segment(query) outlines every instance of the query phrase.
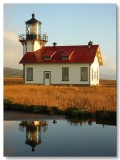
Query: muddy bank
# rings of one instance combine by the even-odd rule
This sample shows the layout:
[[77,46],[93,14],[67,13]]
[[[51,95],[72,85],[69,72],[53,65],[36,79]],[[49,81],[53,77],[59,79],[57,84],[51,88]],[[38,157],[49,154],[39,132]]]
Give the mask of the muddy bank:
[[[62,120],[64,118],[62,117],[69,119],[85,119],[96,118],[96,120],[101,121],[105,121],[103,122],[110,121],[110,123],[112,123],[116,124],[116,112],[104,110],[96,110],[96,112],[89,112],[89,111],[82,108],[76,107],[70,107],[65,109],[56,107],[43,106],[29,105],[17,104],[13,104],[10,100],[6,100],[5,98],[4,103],[4,109],[5,113],[4,116],[5,120],[14,120],[14,119],[18,120],[25,119],[28,117],[28,119],[37,119],[38,121],[39,117],[41,119],[55,119],[61,117]],[[31,116],[29,117],[26,115],[30,114]],[[22,118],[20,114],[22,114],[23,118]],[[8,113],[10,113],[11,111],[12,115]],[[17,115],[16,113],[17,111]]]
[[16,111],[4,111],[4,120],[47,120],[45,119],[49,120],[53,120],[54,118],[54,120],[65,119],[65,116],[63,115],[53,115],[39,114],[27,113]]

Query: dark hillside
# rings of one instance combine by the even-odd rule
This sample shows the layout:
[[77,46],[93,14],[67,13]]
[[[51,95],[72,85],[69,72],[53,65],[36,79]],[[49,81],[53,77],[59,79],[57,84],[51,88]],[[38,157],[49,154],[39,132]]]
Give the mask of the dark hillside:
[[22,77],[23,75],[23,70],[21,70],[13,68],[5,67],[4,70],[4,77]]

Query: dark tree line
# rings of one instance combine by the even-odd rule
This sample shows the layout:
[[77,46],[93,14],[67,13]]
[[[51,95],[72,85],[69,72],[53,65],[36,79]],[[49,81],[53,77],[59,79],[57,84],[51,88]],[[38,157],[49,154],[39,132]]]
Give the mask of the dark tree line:
[[4,77],[10,77],[14,76],[21,77],[23,76],[23,70],[21,70],[13,68],[5,67],[4,70]]

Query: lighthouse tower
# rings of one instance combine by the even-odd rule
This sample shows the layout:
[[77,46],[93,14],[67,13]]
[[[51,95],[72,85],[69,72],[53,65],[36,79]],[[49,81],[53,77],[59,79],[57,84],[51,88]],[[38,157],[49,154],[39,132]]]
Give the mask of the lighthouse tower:
[[33,52],[41,48],[45,45],[48,40],[48,36],[45,35],[47,34],[41,34],[41,25],[42,23],[36,19],[35,18],[35,14],[32,14],[32,18],[29,20],[25,22],[26,26],[26,34],[23,34],[19,35],[19,41],[22,43],[23,47],[23,55],[27,52]]

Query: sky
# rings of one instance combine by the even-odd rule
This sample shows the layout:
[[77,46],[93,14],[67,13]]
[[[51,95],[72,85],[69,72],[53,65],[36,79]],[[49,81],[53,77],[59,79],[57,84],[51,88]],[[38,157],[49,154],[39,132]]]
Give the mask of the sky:
[[100,67],[100,72],[101,76],[105,76],[112,77],[116,78],[116,11],[117,7],[116,4],[79,4],[81,3],[75,4],[60,4],[50,3],[44,4],[40,3],[34,4],[30,4],[26,3],[22,4],[16,4],[14,3],[10,4],[6,3],[3,7],[3,15],[4,27],[3,25],[4,33],[4,67],[9,67],[13,68],[22,69],[22,64],[18,64],[23,55],[23,49],[21,43],[19,42],[18,35],[26,33],[26,29],[25,22],[31,18],[32,13],[34,13],[36,19],[42,22],[41,28],[41,32],[48,34],[48,43],[46,43],[46,46],[51,45],[55,42],[57,42],[57,45],[87,45],[89,41],[93,41],[93,44],[99,44],[103,60],[103,66]]

